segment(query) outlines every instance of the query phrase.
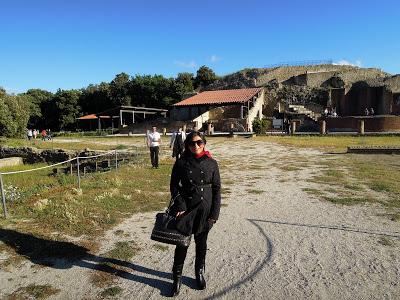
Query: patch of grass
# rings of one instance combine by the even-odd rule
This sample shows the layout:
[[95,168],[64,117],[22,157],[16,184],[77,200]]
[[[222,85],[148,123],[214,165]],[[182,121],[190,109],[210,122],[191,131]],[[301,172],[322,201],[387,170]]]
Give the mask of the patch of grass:
[[110,273],[97,270],[95,271],[93,271],[90,276],[91,283],[95,286],[101,288],[103,288],[112,284],[116,282],[117,281],[117,277],[113,274],[110,274]]
[[121,287],[117,286],[112,286],[114,287],[110,287],[103,290],[100,294],[101,297],[104,298],[110,297],[114,297],[120,294],[123,290]]
[[157,250],[162,251],[166,251],[170,248],[168,246],[159,244],[154,244],[153,247]]
[[114,234],[117,236],[121,236],[125,233],[124,232],[123,230],[118,230],[114,231]]
[[232,191],[228,188],[222,187],[221,190],[221,194],[230,194],[231,192]]
[[377,242],[382,245],[387,246],[393,247],[395,245],[393,241],[386,237],[380,237],[378,241]]
[[379,192],[390,192],[392,188],[391,189],[391,184],[387,182],[383,181],[374,181],[369,184],[371,185],[369,185],[372,190]]
[[19,288],[18,290],[9,295],[9,299],[32,299],[30,298],[39,299],[45,299],[60,292],[60,290],[54,288],[50,285],[39,285],[31,284],[27,286]]
[[303,188],[302,190],[312,195],[314,195],[319,196],[324,194],[324,192],[318,189],[312,188]]
[[284,145],[291,146],[298,148],[311,148],[324,149],[339,152],[343,152],[347,150],[347,147],[360,145],[371,146],[400,146],[400,139],[396,136],[332,136],[328,135],[324,136],[313,135],[307,136],[295,136],[259,136],[252,138],[258,141],[272,142]]
[[[11,218],[4,220],[0,220],[0,225],[5,226],[19,223],[19,226],[33,233],[48,234],[55,231],[64,234],[77,236],[84,234],[91,236],[96,236],[117,223],[128,215],[138,212],[152,211],[164,208],[169,200],[169,182],[173,160],[163,160],[158,170],[148,168],[147,164],[140,162],[121,166],[117,172],[99,173],[94,173],[81,180],[81,190],[76,189],[76,177],[68,175],[53,176],[46,170],[18,175],[11,175],[4,178],[6,188],[13,187],[13,198],[7,197],[7,206]],[[153,192],[151,186],[157,186],[159,190],[158,194]]]
[[135,256],[140,249],[133,240],[128,242],[126,241],[121,241],[116,243],[113,249],[107,252],[104,256],[110,258],[116,259],[124,261],[130,261],[133,256]]
[[374,201],[370,199],[365,197],[350,197],[346,196],[340,197],[341,196],[335,197],[331,197],[325,196],[324,199],[328,201],[336,204],[349,205],[354,205],[366,202],[372,202]]
[[224,180],[223,183],[223,185],[233,185],[235,182],[232,180]]
[[264,191],[256,189],[248,189],[245,191],[251,194],[260,194],[264,193]]
[[301,170],[301,168],[297,166],[293,165],[280,165],[279,168],[280,169],[283,171],[289,171],[287,172],[293,171],[297,171]]

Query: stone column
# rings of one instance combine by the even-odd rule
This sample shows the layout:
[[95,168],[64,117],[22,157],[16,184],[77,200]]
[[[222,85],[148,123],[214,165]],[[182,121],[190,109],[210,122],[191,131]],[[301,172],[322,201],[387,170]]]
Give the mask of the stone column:
[[364,121],[362,118],[359,122],[359,134],[364,135],[365,131],[364,126]]
[[184,132],[186,132],[187,128],[187,126],[188,125],[184,124],[182,130]]
[[324,120],[322,120],[320,124],[320,132],[322,135],[326,134],[326,121]]
[[296,123],[297,122],[293,121],[291,123],[291,134],[294,134],[296,131]]
[[212,124],[210,123],[208,123],[207,132],[208,135],[211,135],[212,133]]
[[163,128],[163,135],[166,135],[167,131],[167,129],[165,128]]

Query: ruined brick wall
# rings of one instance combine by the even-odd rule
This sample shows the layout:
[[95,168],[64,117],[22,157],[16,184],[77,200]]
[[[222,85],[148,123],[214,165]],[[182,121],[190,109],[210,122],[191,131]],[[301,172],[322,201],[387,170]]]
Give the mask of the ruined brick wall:
[[364,120],[364,126],[365,132],[400,132],[400,116],[389,116],[361,117],[346,117],[330,118],[326,118],[326,127],[328,131],[354,131],[358,132],[359,128],[359,124],[360,120]]

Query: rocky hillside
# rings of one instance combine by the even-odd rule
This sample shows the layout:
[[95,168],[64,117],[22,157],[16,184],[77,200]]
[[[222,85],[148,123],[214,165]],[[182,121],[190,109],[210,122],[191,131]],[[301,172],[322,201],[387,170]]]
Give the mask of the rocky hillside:
[[[306,85],[315,87],[319,87],[325,81],[332,77],[337,77],[341,79],[346,86],[350,86],[355,82],[379,78],[384,79],[392,75],[375,68],[365,68],[343,65],[311,65],[309,66],[285,66],[273,68],[258,68],[246,69],[224,76],[219,80],[205,88],[205,90],[229,89],[262,86],[268,85],[272,81],[276,81],[280,84],[289,85]],[[304,74],[308,74],[310,84],[298,84],[295,78]]]

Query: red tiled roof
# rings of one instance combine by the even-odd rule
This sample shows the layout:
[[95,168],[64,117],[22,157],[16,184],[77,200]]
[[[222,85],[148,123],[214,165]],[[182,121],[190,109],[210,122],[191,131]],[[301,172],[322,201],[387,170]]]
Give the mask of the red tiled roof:
[[[95,115],[97,114],[90,114],[88,115],[87,115],[77,118],[79,120],[87,120],[95,119],[99,118]],[[106,118],[110,118],[110,116],[100,116],[101,119]]]
[[205,91],[175,104],[173,105],[176,106],[203,105],[213,104],[234,103],[242,103],[247,101],[259,92],[260,92],[262,88],[248,88],[246,89],[219,90],[217,91]]

